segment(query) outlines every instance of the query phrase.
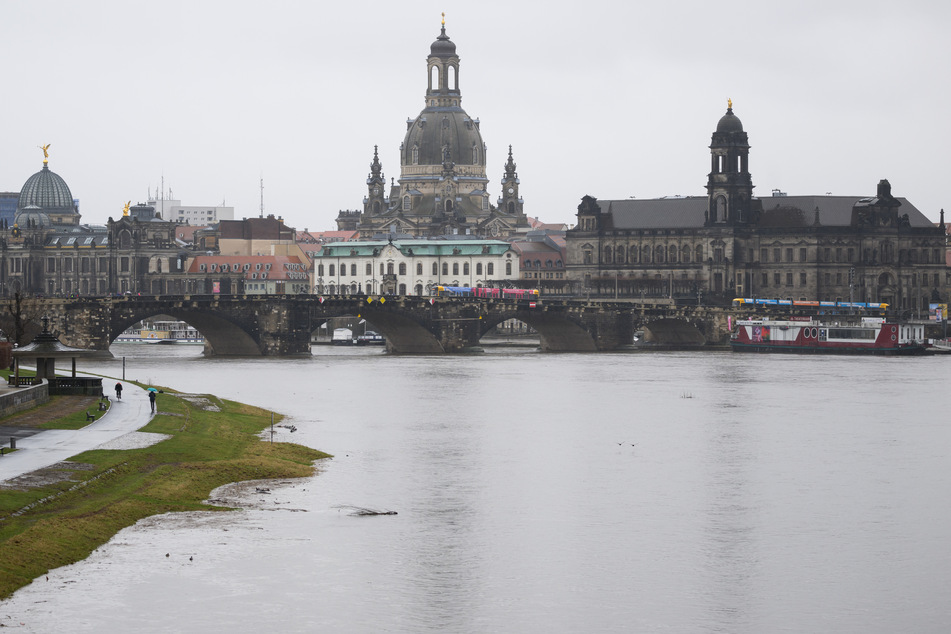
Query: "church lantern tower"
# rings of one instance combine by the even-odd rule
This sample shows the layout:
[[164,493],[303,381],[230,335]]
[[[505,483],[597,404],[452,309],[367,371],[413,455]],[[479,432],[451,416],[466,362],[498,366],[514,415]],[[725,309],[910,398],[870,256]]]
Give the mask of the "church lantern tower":
[[751,201],[753,187],[748,165],[749,145],[747,135],[738,117],[733,113],[732,100],[728,100],[728,109],[719,121],[711,142],[711,171],[708,177],[707,189],[708,195],[707,226],[730,226],[745,225],[753,222]]

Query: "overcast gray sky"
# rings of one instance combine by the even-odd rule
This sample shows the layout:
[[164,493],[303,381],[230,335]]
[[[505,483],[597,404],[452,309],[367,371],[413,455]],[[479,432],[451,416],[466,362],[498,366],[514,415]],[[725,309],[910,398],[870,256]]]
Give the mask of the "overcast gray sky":
[[512,144],[527,214],[551,222],[571,222],[583,194],[603,199],[705,194],[710,138],[729,97],[751,140],[750,169],[759,197],[776,188],[791,194],[872,195],[882,177],[933,221],[949,202],[951,3],[938,1],[803,1],[565,2],[374,0],[359,3],[162,0],[158,2],[46,0],[42,2],[3,2],[0,53],[5,73],[0,142],[0,191],[15,191],[43,165],[39,145],[50,143],[50,168],[67,181],[87,223],[119,216],[125,200],[142,201],[164,181],[185,205],[234,205],[236,218],[258,216],[262,175],[265,209],[299,229],[332,230],[338,209],[360,209],[374,144],[378,144],[386,178],[399,177],[399,148],[409,119],[423,109],[429,46],[439,33],[441,12],[461,60],[459,80],[465,111],[479,119],[489,158],[490,195],[496,200],[508,146]]

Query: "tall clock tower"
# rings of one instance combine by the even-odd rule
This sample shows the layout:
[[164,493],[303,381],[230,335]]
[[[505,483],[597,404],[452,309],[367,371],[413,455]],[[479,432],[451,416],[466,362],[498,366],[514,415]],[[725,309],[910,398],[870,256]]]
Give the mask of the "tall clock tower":
[[498,203],[499,212],[506,215],[517,217],[523,215],[523,202],[519,194],[519,181],[516,169],[516,165],[513,159],[512,147],[510,144],[509,148],[508,159],[504,166],[504,174],[501,182],[502,190]]

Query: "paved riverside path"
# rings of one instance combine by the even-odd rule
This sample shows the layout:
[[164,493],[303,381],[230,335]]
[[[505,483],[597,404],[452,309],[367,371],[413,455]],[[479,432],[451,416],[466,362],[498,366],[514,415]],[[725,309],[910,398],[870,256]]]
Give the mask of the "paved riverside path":
[[[147,424],[153,417],[147,391],[129,382],[123,382],[122,400],[117,402],[111,393],[112,403],[109,410],[95,422],[79,430],[46,430],[17,440],[17,451],[4,455],[0,459],[0,483],[37,470],[45,468],[139,429]],[[104,392],[109,395],[108,388],[113,385],[108,378],[104,378]]]

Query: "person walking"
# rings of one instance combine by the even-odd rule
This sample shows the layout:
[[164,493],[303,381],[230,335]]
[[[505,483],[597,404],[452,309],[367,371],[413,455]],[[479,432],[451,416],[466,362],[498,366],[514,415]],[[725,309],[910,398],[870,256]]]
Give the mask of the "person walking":
[[115,386],[115,388],[116,396],[117,400],[121,400],[122,387],[121,382],[117,382]]
[[156,391],[148,391],[151,408],[151,412],[154,414],[156,410]]

